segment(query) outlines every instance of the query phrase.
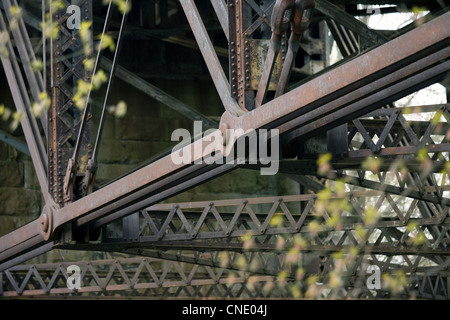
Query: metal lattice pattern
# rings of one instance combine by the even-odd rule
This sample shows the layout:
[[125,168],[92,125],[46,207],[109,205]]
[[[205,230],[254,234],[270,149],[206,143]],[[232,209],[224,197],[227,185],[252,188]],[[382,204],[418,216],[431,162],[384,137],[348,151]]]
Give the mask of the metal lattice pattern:
[[[448,204],[448,176],[444,165],[448,160],[450,148],[447,140],[448,120],[448,105],[437,105],[400,108],[391,108],[381,109],[357,119],[346,125],[347,136],[333,141],[342,144],[338,148],[341,152],[333,162],[333,173],[326,175],[326,178],[344,181],[345,183],[425,201],[441,205]],[[312,174],[315,169],[314,165],[309,171],[303,162],[292,162],[281,163],[281,172],[295,174]],[[380,161],[375,173],[360,166],[368,158],[376,158]],[[415,120],[425,116],[431,121],[423,121]]]
[[[139,212],[140,223],[131,225],[126,234],[119,237],[131,241],[136,241],[148,243],[171,241],[234,238],[242,237],[246,235],[257,236],[267,236],[279,234],[309,233],[308,223],[315,220],[322,226],[323,232],[341,232],[338,240],[324,243],[325,239],[329,241],[333,237],[316,238],[317,244],[336,245],[349,242],[356,245],[363,241],[360,237],[353,239],[355,226],[361,226],[370,230],[375,229],[393,228],[397,230],[395,239],[382,232],[369,244],[401,246],[407,245],[409,231],[405,229],[399,233],[399,228],[403,229],[409,224],[417,224],[432,237],[425,243],[430,249],[447,248],[448,237],[447,226],[449,222],[448,207],[442,209],[432,204],[416,200],[410,202],[406,214],[398,208],[397,202],[405,199],[376,191],[356,191],[338,195],[332,195],[325,202],[315,195],[306,195],[253,199],[240,199],[207,203],[191,203],[172,205],[158,205]],[[341,203],[350,204],[350,208],[339,211],[340,230],[333,230],[333,213],[331,207]],[[366,204],[372,204],[374,209],[380,212],[380,220],[368,225],[365,209]],[[256,213],[252,207],[265,205],[268,209]]]
[[[76,293],[80,295],[95,293],[108,295],[118,291],[128,291],[132,295],[138,293],[158,297],[208,297],[212,296],[235,297],[254,297],[263,296],[264,284],[269,283],[277,284],[272,276],[249,276],[244,273],[231,276],[226,270],[204,266],[192,265],[189,271],[186,266],[180,263],[148,258],[136,258],[134,259],[99,261],[75,263],[80,267],[81,287]],[[67,281],[69,277],[66,270],[70,264],[65,263],[61,264],[37,265],[26,267],[19,267],[11,269],[2,273],[4,277],[1,293],[5,296],[73,293],[75,291],[67,288]],[[250,284],[259,290],[254,291],[247,288]],[[283,291],[282,287],[277,286],[279,291]]]
[[[64,191],[64,184],[70,158],[73,154],[81,121],[81,114],[80,107],[75,105],[74,95],[75,96],[79,81],[90,82],[92,74],[84,66],[85,60],[89,58],[86,54],[84,47],[93,47],[85,42],[94,41],[81,38],[80,29],[68,29],[67,19],[72,15],[63,8],[53,13],[53,18],[58,26],[58,37],[52,41],[51,61],[52,65],[51,76],[52,105],[49,111],[49,144],[48,148],[49,158],[49,188],[55,202],[61,206],[75,198],[70,189],[67,195]],[[91,150],[91,141],[90,124],[87,124],[83,136],[80,153],[80,158],[85,158],[87,162],[87,155]],[[92,1],[86,0],[80,2],[81,19],[84,23],[92,21]],[[86,163],[79,163],[80,175],[84,172]],[[70,5],[67,1],[63,1],[66,8]],[[83,106],[89,109],[90,105]]]
[[[308,296],[307,289],[302,283],[288,278],[252,274],[248,272],[231,272],[227,269],[149,258],[131,258],[116,260],[103,260],[53,264],[18,266],[0,273],[0,294],[5,297],[39,295],[45,294],[54,296],[65,294],[80,296],[111,296],[120,292],[124,295],[145,295],[149,297],[176,297],[193,298],[212,297],[235,298],[265,298],[269,297],[288,298],[297,298],[301,296]],[[412,274],[410,284],[404,288],[406,294],[413,294],[419,297],[425,297],[437,299],[445,299],[448,295],[446,285],[446,273],[429,271]],[[388,292],[382,290],[370,291],[361,286],[361,278],[343,276],[349,283],[360,281],[359,285],[346,286],[334,292],[325,289],[321,297],[386,297]],[[67,285],[72,275],[66,271],[71,264],[79,267],[80,285],[79,289],[69,289]]]

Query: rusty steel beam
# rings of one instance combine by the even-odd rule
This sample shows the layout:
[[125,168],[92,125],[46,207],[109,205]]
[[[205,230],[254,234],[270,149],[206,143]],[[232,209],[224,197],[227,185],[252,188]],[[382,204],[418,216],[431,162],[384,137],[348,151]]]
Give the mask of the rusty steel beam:
[[[221,131],[227,128],[249,130],[263,128],[274,128],[298,119],[306,118],[318,122],[329,113],[331,109],[323,110],[322,115],[312,117],[308,114],[314,109],[324,105],[340,96],[349,95],[374,81],[386,79],[387,75],[401,73],[409,64],[419,63],[420,68],[408,74],[402,74],[401,80],[412,76],[430,67],[429,61],[423,61],[429,56],[448,47],[450,36],[450,12],[398,38],[338,67],[331,71],[318,77],[286,94],[258,108],[239,117],[233,116],[229,110],[225,112],[221,120]],[[0,238],[0,263],[28,252],[53,240],[62,226],[72,223],[81,226],[91,224],[96,221],[110,222],[110,215],[117,219],[149,206],[198,184],[234,169],[236,165],[191,165],[207,154],[191,153],[195,155],[190,164],[176,164],[167,156],[81,199],[62,208],[47,205],[40,218],[15,231]],[[199,41],[204,34],[204,26],[196,20],[198,12],[194,9],[192,1],[181,1],[193,26],[193,31]],[[204,150],[210,143],[212,135],[208,135],[187,146],[193,150]],[[445,56],[434,55],[438,67]],[[343,107],[340,104],[331,106],[332,110]],[[283,130],[296,128],[290,125]],[[372,111],[362,107],[366,113]],[[205,43],[206,49],[211,48]],[[385,85],[393,84],[388,81]],[[378,106],[371,106],[374,110]]]
[[[33,69],[32,64],[37,61],[33,49],[29,36],[28,36],[23,17],[14,17],[12,13],[12,7],[18,7],[18,4],[16,0],[3,0],[3,6],[7,17],[10,23],[15,21],[17,27],[11,29],[18,51],[25,75],[27,79],[34,102],[41,102],[40,94],[45,91],[43,77],[41,72]],[[47,114],[43,111],[40,116],[41,124],[46,135],[47,135]]]
[[[332,128],[358,117],[364,115],[367,111],[371,111],[386,104],[419,90],[444,78],[448,72],[450,64],[448,61],[437,65],[429,69],[423,69],[428,68],[441,61],[448,58],[450,54],[450,46],[436,53],[422,59],[394,73],[388,75],[383,79],[376,80],[347,95],[339,97],[332,101],[308,113],[308,117],[298,118],[280,126],[280,131],[283,132],[287,131],[294,127],[300,127],[293,133],[296,137],[308,135],[309,136],[321,129],[326,128]],[[411,77],[410,75],[415,72],[421,72]],[[349,105],[350,99],[354,99]],[[385,87],[388,83],[390,86]],[[363,99],[359,98],[365,96]]]
[[19,114],[24,115],[21,121],[21,125],[24,132],[26,141],[31,153],[32,160],[43,196],[46,202],[51,199],[48,189],[47,166],[47,155],[37,122],[31,110],[32,106],[22,74],[12,46],[7,27],[3,17],[3,14],[0,10],[0,31],[6,32],[7,38],[5,45],[8,55],[1,55],[1,59],[3,67],[15,106]]
[[[221,126],[227,128],[241,128],[245,131],[254,128],[272,128],[279,127],[281,133],[286,132],[307,122],[312,122],[333,111],[360,99],[361,95],[359,89],[366,86],[371,93],[378,92],[380,88],[371,88],[370,83],[388,77],[392,77],[388,83],[383,82],[385,86],[394,84],[405,77],[396,73],[422,59],[439,51],[448,49],[450,42],[450,13],[446,13],[426,24],[364,54],[316,78],[293,90],[240,117],[235,117],[226,111],[221,120]],[[445,56],[435,56],[436,60],[432,63],[425,61],[418,65],[419,69],[414,71],[416,73],[439,63],[444,59],[448,58],[448,52],[445,52]],[[363,110],[365,113],[375,110],[377,105],[371,110]],[[342,100],[337,102],[338,97]]]
[[[122,237],[118,234],[112,237],[107,236],[109,228],[105,227],[101,243],[82,245],[67,244],[57,248],[80,250],[101,248],[120,251],[132,249],[177,249],[204,250],[207,246],[211,250],[241,250],[243,245],[242,236],[250,236],[258,238],[250,250],[268,250],[276,246],[277,239],[274,235],[302,233],[306,239],[313,239],[315,231],[309,230],[309,223],[321,219],[316,215],[324,202],[312,194],[289,196],[241,199],[165,204],[158,204],[136,213],[136,219],[122,228]],[[413,223],[426,228],[443,227],[442,231],[436,230],[421,249],[428,249],[427,254],[450,254],[446,245],[448,237],[447,231],[450,221],[447,217],[448,207],[442,209],[433,205],[431,213],[423,212],[421,217],[411,217],[412,211],[426,204],[418,201],[413,202],[405,215],[394,203],[391,196],[379,191],[362,191],[330,196],[329,201],[343,200],[351,203],[352,209],[340,216],[339,231],[332,227],[325,227],[328,218],[325,214],[320,233],[327,239],[343,238],[338,242],[329,240],[323,243],[334,250],[345,249],[344,241],[348,235],[338,234],[343,231],[350,232],[360,227],[366,229],[372,234],[376,228],[388,233],[396,234],[394,242],[388,243],[379,242],[377,237],[372,237],[369,241],[373,248],[388,253],[388,247],[392,245],[394,251],[401,248],[422,254],[426,252],[407,242],[409,231],[405,233],[397,229]],[[367,200],[378,203],[377,209],[381,208],[383,202],[389,202],[390,209],[383,209],[383,217],[369,226],[364,223],[362,206]],[[272,219],[276,216],[281,219],[279,224],[271,225]],[[315,244],[311,243],[307,250],[314,251]],[[395,212],[396,217],[389,216]],[[287,244],[283,250],[291,246]],[[263,244],[268,247],[256,245]]]
[[226,0],[211,0],[211,4],[213,7],[218,19],[220,24],[227,39],[229,39],[229,22],[227,9],[227,5],[225,1]]
[[[139,242],[134,243],[126,242],[115,243],[89,244],[69,245],[57,247],[59,249],[71,250],[92,251],[120,252],[134,254],[139,253],[139,250],[157,250],[166,251],[175,248],[179,250],[191,250],[200,252],[211,251],[225,251],[241,253],[246,252],[250,253],[259,252],[286,252],[293,248],[293,246],[284,246],[281,250],[276,243],[257,243],[248,248],[244,243],[200,241],[193,241],[167,242],[163,241],[148,244]],[[419,256],[450,256],[450,250],[447,248],[425,248],[410,246],[402,246],[396,247],[390,244],[377,246],[371,245],[358,246],[361,252],[368,252],[381,255],[390,256],[410,255]],[[313,252],[325,254],[348,251],[353,245],[330,245],[310,244],[301,249],[307,252]]]

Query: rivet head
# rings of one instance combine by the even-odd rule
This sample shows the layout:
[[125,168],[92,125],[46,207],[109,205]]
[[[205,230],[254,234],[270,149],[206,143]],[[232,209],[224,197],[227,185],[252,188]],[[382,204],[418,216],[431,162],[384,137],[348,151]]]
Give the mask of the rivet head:
[[49,224],[49,220],[47,214],[43,214],[41,218],[41,227],[43,232],[47,232],[48,230]]

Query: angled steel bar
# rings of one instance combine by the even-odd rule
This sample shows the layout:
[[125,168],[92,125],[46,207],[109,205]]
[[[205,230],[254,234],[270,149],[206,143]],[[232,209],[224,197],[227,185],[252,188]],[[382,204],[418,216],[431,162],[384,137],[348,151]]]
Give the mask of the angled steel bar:
[[[245,243],[217,241],[201,241],[197,240],[189,241],[163,241],[147,242],[143,239],[138,242],[125,242],[94,244],[62,245],[54,247],[59,249],[72,250],[93,251],[120,252],[137,255],[151,256],[150,252],[155,252],[171,250],[176,247],[179,250],[190,250],[196,252],[218,252],[249,253],[272,252],[279,255],[295,248],[294,245],[288,244],[281,248],[276,242],[266,243],[259,243],[253,244],[249,248]],[[430,246],[426,247],[407,245],[400,241],[389,237],[389,231],[383,231],[381,238],[388,238],[388,243],[377,245],[372,244],[362,245],[355,242],[351,232],[346,232],[346,235],[340,238],[340,242],[349,242],[346,244],[339,244],[329,243],[309,244],[302,247],[302,251],[309,253],[324,254],[329,254],[339,252],[345,252],[357,247],[361,253],[367,253],[378,254],[387,256],[408,255],[430,257],[441,257],[450,255],[450,249],[445,247],[434,248]],[[180,261],[185,260],[176,256],[175,260]],[[328,237],[338,237],[334,234],[328,234]],[[280,232],[285,235],[289,232]],[[420,223],[423,221],[416,221]]]
[[321,12],[335,21],[341,24],[347,28],[355,33],[360,35],[368,40],[373,43],[380,44],[384,43],[389,40],[381,34],[373,30],[368,28],[364,23],[358,20],[354,17],[330,2],[325,0],[316,0],[316,6],[317,10]]
[[[44,199],[48,203],[51,197],[48,192],[47,161],[47,157],[45,149],[36,120],[31,110],[31,104],[25,84],[17,61],[12,46],[10,39],[8,35],[6,46],[8,53],[7,57],[1,56],[2,62],[14,102],[18,112],[23,116],[21,123],[24,132],[28,147],[30,150],[33,163],[39,182]],[[2,13],[0,11],[0,30],[8,32]]]
[[[105,94],[98,128],[93,149],[89,155],[86,172],[82,184],[82,194],[84,195],[93,192],[98,165],[97,164],[97,159],[100,141],[103,134],[103,130],[105,121],[106,107],[109,98],[109,94],[116,75],[116,69],[122,45],[122,38],[123,30],[127,20],[128,14],[127,12],[123,12],[118,37],[115,46],[114,55],[110,65],[110,72]],[[84,116],[88,117],[87,110],[88,112],[87,104],[89,103],[90,95],[89,93],[84,111],[85,113],[81,122],[76,144],[72,157],[69,163],[73,167],[68,169],[66,178],[72,174],[76,176],[79,169],[76,165],[77,163],[77,156],[84,133],[84,124],[85,120]],[[109,12],[112,2],[109,3],[108,13],[100,42],[102,42],[105,33],[111,19]],[[99,62],[101,52],[100,48],[99,51],[93,72],[97,72],[96,68]],[[76,177],[72,182],[71,188],[75,188],[76,182]],[[125,1],[125,6],[129,5],[128,0]],[[68,187],[65,183],[64,188]]]
[[245,112],[231,96],[230,87],[229,83],[222,68],[205,27],[195,4],[193,0],[180,0],[181,4],[195,37],[212,78],[223,105],[226,110],[235,115],[240,115]]
[[29,150],[26,144],[12,135],[2,130],[0,130],[0,140],[14,147],[15,148],[19,151],[25,154],[30,156],[31,155]]
[[54,245],[54,242],[50,242],[44,245],[36,245],[34,249],[29,250],[27,253],[20,255],[5,262],[0,264],[0,270],[5,270],[20,264],[26,261],[35,257],[46,253],[52,249]]
[[[348,141],[341,156],[332,161],[333,168],[337,171],[336,176],[327,176],[331,179],[341,179],[350,184],[427,201],[437,204],[441,203],[446,204],[449,200],[443,193],[449,189],[445,179],[439,187],[434,181],[433,176],[442,176],[446,156],[450,148],[445,138],[439,144],[429,139],[431,135],[443,135],[449,129],[447,119],[439,121],[443,112],[449,106],[443,105],[434,106],[420,106],[416,108],[391,108],[378,110],[367,115],[360,119],[352,120],[359,126],[353,127],[349,123]],[[377,157],[384,162],[378,169],[383,172],[397,173],[388,183],[379,176],[379,182],[367,178],[360,164],[368,157]],[[280,172],[301,174],[309,171],[305,168],[305,161],[299,160],[280,162]],[[420,181],[425,181],[429,176],[432,181],[423,185],[417,183],[413,176],[408,175],[402,178],[398,175],[399,166],[406,166],[410,173],[421,173]],[[434,121],[405,121],[403,115],[420,114],[422,113],[433,113]],[[424,171],[424,162],[409,159],[416,156],[420,150],[427,150],[432,153],[428,168]],[[400,141],[408,128],[410,132],[409,134],[418,144]],[[364,137],[365,142],[361,143],[354,138],[357,131]],[[389,120],[367,119],[370,117],[389,117]],[[378,140],[376,150],[372,150],[376,145],[372,140],[375,133]],[[352,177],[348,173],[356,171],[360,177]],[[316,169],[312,174],[318,174]],[[347,135],[347,130],[342,134]],[[390,139],[386,140],[389,133]],[[422,146],[418,145],[421,140]]]
[[[448,205],[450,200],[446,197],[440,198],[433,194],[437,188],[433,186],[427,186],[421,190],[413,181],[408,181],[408,186],[404,185],[404,181],[399,180],[398,183],[394,182],[376,181],[363,177],[365,176],[356,177],[348,173],[343,173],[338,171],[343,169],[338,169],[340,165],[336,165],[338,172],[326,175],[318,175],[318,177],[334,180],[345,181],[347,184],[365,188],[381,192],[386,192],[392,194],[441,205]],[[305,174],[318,174],[315,172],[306,173],[302,168],[304,161],[290,161],[288,162],[281,162],[279,172],[295,176]],[[439,188],[441,192],[449,190],[448,184]],[[422,166],[418,165],[417,169],[412,169],[420,171]],[[310,190],[318,189],[309,185]],[[353,171],[351,170],[345,167],[345,171]]]
[[345,57],[349,56],[353,53],[343,34],[345,31],[340,29],[336,22],[335,21],[331,19],[327,19],[327,24],[332,34],[334,39],[336,42],[340,52],[341,52],[342,56]]
[[229,24],[227,6],[226,2],[223,0],[211,0],[211,5],[212,5],[223,30],[227,39],[229,39]]
[[[446,77],[450,63],[446,62],[439,65],[391,86],[364,99],[356,103],[350,105],[330,115],[323,117],[320,122],[311,123],[306,125],[297,131],[295,132],[301,135],[312,135],[319,127],[324,128],[332,128],[364,113],[365,113],[364,106],[371,108],[378,107],[398,99],[437,82]],[[335,120],[336,118],[341,120]]]
[[[444,78],[448,72],[448,61],[442,60],[448,58],[450,50],[447,45],[445,48],[382,78],[360,87],[358,91],[354,91],[346,95],[341,95],[334,100],[318,106],[303,116],[284,123],[279,128],[282,133],[290,130],[298,126],[302,126],[294,131],[290,134],[295,138],[309,136],[322,129],[330,129],[382,106],[395,100],[434,83]],[[360,95],[365,95],[365,98],[359,99]],[[387,87],[384,87],[387,83],[391,85]],[[320,120],[314,117],[319,116]],[[411,73],[416,73],[412,77]]]
[[[401,108],[388,108],[389,112],[376,112],[372,114],[374,117],[381,116],[388,116],[392,120],[397,119],[396,124],[391,128],[383,123],[380,127],[376,126],[368,126],[367,131],[374,132],[380,139],[377,144],[381,147],[382,141],[387,141],[386,148],[383,152],[386,156],[386,159],[396,156],[397,159],[402,162],[400,155],[408,150],[413,151],[417,154],[421,150],[426,150],[425,147],[431,151],[436,150],[432,156],[425,159],[432,166],[425,170],[412,170],[404,180],[397,177],[399,187],[404,190],[406,183],[412,188],[420,191],[420,193],[427,194],[429,193],[439,201],[444,197],[443,191],[446,187],[443,180],[441,187],[437,186],[433,173],[442,172],[444,169],[440,160],[445,159],[447,140],[445,137],[440,143],[435,143],[430,137],[433,135],[438,136],[443,134],[448,128],[448,118],[444,117],[445,121],[440,121],[440,119],[447,111],[448,106],[444,105],[436,105],[438,106],[418,107],[414,112],[412,108],[405,109]],[[408,121],[405,120],[404,115],[410,112],[414,113],[431,112],[434,114],[432,122]],[[354,145],[349,148],[350,152],[360,151],[365,147],[349,142]],[[415,180],[414,175],[420,173],[420,178]],[[405,134],[410,137],[411,143],[405,138]],[[376,151],[380,153],[381,149]],[[363,181],[364,177],[360,176]],[[367,129],[363,128],[363,132]],[[383,131],[380,133],[381,127]],[[373,120],[376,122],[380,120]],[[354,138],[349,137],[350,140]]]
[[[23,16],[13,17],[11,9],[13,7],[18,7],[17,0],[3,0],[3,5],[9,22],[14,21],[17,23],[17,27],[11,29],[21,60],[30,88],[31,93],[35,102],[41,102],[40,94],[45,91],[44,86],[43,77],[40,71],[33,70],[32,63],[37,61],[25,26]],[[47,114],[43,112],[39,115],[41,123],[46,136],[47,134]]]
[[[120,79],[135,87],[149,96],[169,107],[190,119],[194,121],[201,121],[206,128],[217,128],[219,124],[209,118],[172,96],[148,82],[132,73],[121,66],[117,64],[116,71],[116,76]],[[100,63],[101,67],[108,71],[111,69],[111,61],[104,57]]]
[[[89,262],[72,262],[80,267],[81,287],[75,291],[67,287],[68,275],[66,271],[68,264],[31,265],[8,270],[4,272],[4,276],[0,284],[2,297],[14,296],[75,294],[86,296],[92,293],[101,292],[106,295],[110,292],[118,291],[143,292],[148,296],[185,296],[186,292],[191,297],[201,297],[208,294],[202,288],[216,287],[215,294],[220,297],[236,297],[249,294],[259,296],[257,292],[252,294],[248,287],[244,292],[241,288],[250,285],[256,286],[260,283],[264,284],[268,282],[273,283],[272,293],[282,289],[287,294],[288,290],[282,288],[275,276],[260,276],[242,272],[232,277],[228,271],[220,268],[214,267],[194,265],[192,270],[184,270],[179,262],[148,258],[134,258],[129,259],[93,261]],[[174,291],[175,288],[191,288],[193,292]],[[173,288],[171,293],[167,292],[168,288]]]

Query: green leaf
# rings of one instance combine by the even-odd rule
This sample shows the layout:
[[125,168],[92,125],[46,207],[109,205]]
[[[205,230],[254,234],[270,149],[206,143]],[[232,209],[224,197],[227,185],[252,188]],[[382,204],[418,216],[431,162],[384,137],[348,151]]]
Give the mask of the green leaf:
[[417,154],[417,160],[422,162],[427,160],[429,159],[428,154],[428,150],[426,148],[422,148],[422,150],[421,148]]
[[379,219],[381,216],[381,215],[378,210],[374,207],[370,205],[366,208],[365,212],[364,219],[365,224],[370,226],[371,225],[375,224]]
[[332,255],[334,259],[343,259],[344,257],[344,251],[337,251],[339,252],[334,252]]
[[372,157],[368,157],[362,164],[362,169],[373,172],[374,173],[378,173],[383,162],[384,161],[380,158]]
[[412,12],[417,16],[418,15],[422,12],[427,11],[427,8],[426,7],[422,7],[414,5],[412,8]]
[[314,220],[315,221],[311,221],[308,225],[308,228],[310,232],[315,233],[319,232],[321,230],[321,226],[318,222]]
[[283,214],[279,213],[275,213],[272,217],[270,221],[269,220],[269,225],[272,227],[281,227],[283,224]]
[[125,116],[127,112],[127,104],[123,101],[118,101],[120,102],[116,105],[116,109],[114,114],[116,117],[117,118],[121,118]]
[[93,71],[95,66],[95,59],[91,58],[92,59],[85,59],[83,60],[83,64],[86,70],[91,71]]
[[1,31],[0,34],[0,57],[7,59],[9,55],[6,45],[6,44],[9,40],[9,36],[7,31]]
[[33,61],[32,62],[32,69],[35,71],[39,71],[43,70],[43,64],[42,60],[38,59]]
[[328,153],[320,155],[317,161],[317,163],[319,166],[322,165],[327,164],[331,161],[332,157],[332,155],[331,153]]
[[11,6],[10,11],[10,12],[13,17],[13,18],[17,19],[21,17],[22,15],[22,9],[18,6]]
[[334,212],[328,220],[326,221],[326,225],[331,228],[334,228],[339,225],[340,221],[340,217],[339,212]]
[[109,35],[107,34],[103,34],[98,37],[98,39],[101,39],[100,45],[102,46],[98,49],[101,50],[107,49],[108,47],[111,52],[114,51],[115,47],[114,39]]
[[96,90],[100,88],[102,84],[106,82],[107,80],[107,78],[105,73],[103,70],[99,70],[93,77],[93,82],[92,80],[93,86],[93,88]]
[[317,194],[317,199],[320,201],[327,201],[331,198],[332,194],[332,190],[330,188],[326,188],[322,190],[320,190]]

